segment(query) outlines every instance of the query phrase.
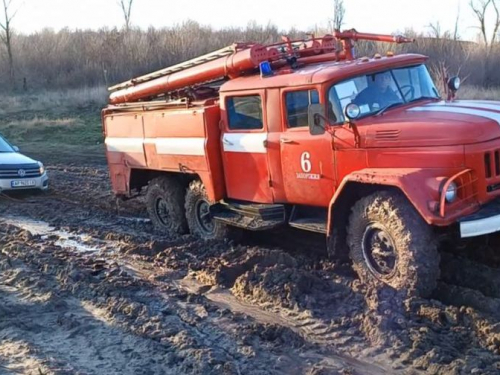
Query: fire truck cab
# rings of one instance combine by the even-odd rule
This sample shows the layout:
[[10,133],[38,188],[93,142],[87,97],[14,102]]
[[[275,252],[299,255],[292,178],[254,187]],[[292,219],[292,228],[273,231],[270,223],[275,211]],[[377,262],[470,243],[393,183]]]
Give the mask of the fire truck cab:
[[437,250],[437,232],[457,232],[464,238],[500,231],[500,210],[497,199],[500,192],[500,103],[451,100],[459,84],[457,78],[449,81],[451,97],[447,101],[441,98],[425,66],[426,57],[418,54],[392,55],[354,58],[353,42],[360,39],[401,43],[410,41],[402,37],[384,36],[349,31],[322,38],[279,43],[269,46],[252,44],[219,51],[113,87],[109,105],[101,112],[113,190],[119,197],[130,198],[144,190],[151,219],[156,228],[181,234],[189,232],[204,238],[230,238],[237,228],[262,231],[285,225],[326,235],[330,255],[350,259],[362,281],[377,287],[389,287],[406,294],[426,296],[432,292],[439,276],[439,254]]

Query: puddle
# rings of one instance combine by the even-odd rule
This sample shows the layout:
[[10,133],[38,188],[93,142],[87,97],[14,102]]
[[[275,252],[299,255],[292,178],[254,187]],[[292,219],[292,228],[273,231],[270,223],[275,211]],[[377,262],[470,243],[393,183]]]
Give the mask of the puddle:
[[7,223],[28,231],[34,235],[40,235],[43,240],[46,240],[53,236],[59,237],[55,243],[56,245],[67,249],[72,249],[81,252],[93,253],[103,251],[111,247],[114,248],[118,247],[118,243],[111,241],[104,241],[97,239],[85,234],[75,234],[62,230],[57,230],[46,222],[11,216],[3,217],[3,221]]
[[148,218],[134,217],[130,217],[118,216],[118,219],[126,221],[128,221],[140,223],[149,223],[152,221]]

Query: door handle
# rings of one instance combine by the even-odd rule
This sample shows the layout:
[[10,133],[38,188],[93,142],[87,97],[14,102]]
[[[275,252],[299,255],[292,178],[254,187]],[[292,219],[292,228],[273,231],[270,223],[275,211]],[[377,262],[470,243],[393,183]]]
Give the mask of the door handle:
[[225,138],[223,138],[223,142],[225,145],[229,145],[230,146],[234,145],[234,144]]
[[280,141],[280,142],[284,144],[289,143],[287,144],[294,143],[294,141],[290,139],[285,138],[281,138]]

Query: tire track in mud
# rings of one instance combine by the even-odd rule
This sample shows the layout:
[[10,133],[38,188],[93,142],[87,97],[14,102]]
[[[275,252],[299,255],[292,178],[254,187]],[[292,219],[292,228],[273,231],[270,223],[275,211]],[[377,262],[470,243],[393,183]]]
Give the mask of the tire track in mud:
[[[459,371],[495,374],[500,368],[496,333],[497,320],[478,306],[476,311],[470,308],[455,308],[449,301],[417,300],[402,301],[398,295],[389,290],[377,293],[363,288],[356,279],[345,276],[346,272],[340,272],[338,276],[332,276],[331,264],[309,265],[307,261],[294,263],[287,260],[279,260],[284,254],[275,254],[274,260],[257,260],[250,248],[240,250],[239,256],[231,253],[212,255],[212,259],[197,258],[204,266],[195,267],[194,277],[204,283],[231,288],[234,297],[277,314],[292,328],[296,328],[306,340],[343,349],[373,358],[385,358],[389,357],[395,370],[416,371],[425,370],[431,373],[452,373]],[[175,267],[171,251],[166,250],[166,267]],[[281,252],[278,250],[254,249],[258,252]],[[330,285],[333,279],[338,285]]]
[[[63,280],[64,286],[63,291],[70,290],[72,295],[106,312],[105,317],[142,338],[163,342],[164,339],[173,335],[171,326],[161,325],[162,319],[157,316],[149,317],[141,316],[140,312],[147,310],[158,309],[158,305],[169,306],[167,316],[178,318],[182,327],[175,336],[179,336],[182,332],[189,332],[189,337],[185,338],[189,346],[186,350],[197,352],[197,364],[189,364],[193,368],[178,366],[173,373],[185,373],[189,368],[196,373],[207,373],[220,365],[226,367],[234,363],[237,367],[234,374],[241,370],[245,373],[305,373],[312,362],[322,361],[329,363],[330,369],[342,370],[342,362],[318,354],[308,357],[303,354],[291,356],[286,352],[295,347],[315,351],[291,332],[268,325],[252,323],[244,319],[238,319],[225,312],[222,319],[218,316],[221,312],[196,296],[174,293],[168,288],[158,296],[159,285],[152,289],[145,277],[141,279],[130,274],[130,268],[116,267],[110,270],[111,264],[96,263],[90,258],[78,253],[71,254],[71,261],[66,251],[49,244],[39,244],[40,236],[27,236],[31,239],[24,244],[16,240],[16,246],[3,248],[3,255],[15,260],[19,260],[36,268],[43,267],[46,276],[56,276],[59,281]],[[113,283],[113,277],[120,278],[120,285],[111,285],[103,291],[96,291],[86,278],[101,276],[103,272],[112,279],[106,278],[106,283]],[[142,287],[148,290],[148,303],[137,298],[127,299],[131,294],[141,293],[137,289]],[[63,264],[48,270],[47,266],[58,262],[70,262],[72,266]],[[204,359],[203,351],[209,351],[212,355],[208,356],[218,358],[213,364],[211,358]],[[10,229],[14,237],[25,236],[25,232]],[[103,298],[103,293],[108,296],[105,303],[96,304],[95,299]],[[187,356],[183,354],[182,346],[177,351],[185,363]],[[21,244],[34,247],[38,250],[29,252]],[[150,326],[154,326],[153,337],[147,333]],[[136,330],[137,320],[141,320],[141,328]],[[128,322],[122,315],[132,318],[133,322]],[[229,332],[224,332],[223,327],[230,328]],[[276,358],[280,365],[276,368]],[[282,346],[289,349],[284,352]],[[91,267],[90,275],[86,272]]]
[[[285,329],[289,329],[297,334],[307,342],[326,345],[327,350],[321,353],[309,354],[310,359],[314,358],[323,362],[344,366],[351,369],[356,373],[362,374],[366,373],[375,374],[386,374],[392,370],[382,364],[373,363],[373,358],[353,357],[337,353],[326,336],[327,332],[321,334],[319,328],[306,326],[313,325],[322,326],[323,324],[304,317],[307,322],[296,323],[302,317],[297,313],[281,314],[276,310],[271,312],[254,304],[246,303],[236,298],[229,290],[214,286],[205,285],[188,276],[180,280],[171,279],[167,281],[160,273],[152,277],[154,273],[150,265],[136,262],[132,263],[119,261],[123,268],[133,271],[135,275],[144,279],[154,279],[153,284],[160,289],[165,286],[172,287],[196,296],[202,296],[219,308],[229,310],[233,313],[248,316],[263,325],[279,326]],[[309,357],[305,354],[303,360]]]

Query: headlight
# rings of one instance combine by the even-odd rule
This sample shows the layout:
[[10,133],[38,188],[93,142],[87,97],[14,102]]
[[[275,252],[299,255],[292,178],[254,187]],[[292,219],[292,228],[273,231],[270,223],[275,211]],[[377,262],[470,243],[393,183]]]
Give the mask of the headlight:
[[39,162],[38,161],[39,169],[40,174],[42,174],[46,171],[45,170],[43,163]]
[[448,203],[450,203],[454,202],[457,197],[457,187],[456,183],[452,182],[451,182],[448,187],[445,193],[445,198]]

